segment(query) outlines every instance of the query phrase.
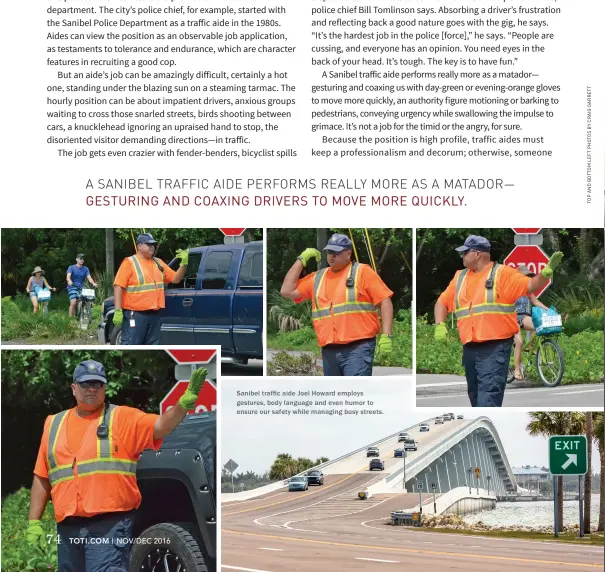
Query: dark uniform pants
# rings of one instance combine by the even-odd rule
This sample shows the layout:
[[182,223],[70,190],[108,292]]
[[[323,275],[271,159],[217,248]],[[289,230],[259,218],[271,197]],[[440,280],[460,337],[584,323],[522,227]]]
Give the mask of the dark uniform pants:
[[463,346],[463,363],[465,370],[468,393],[472,407],[501,407],[503,400],[510,359],[513,337],[503,340],[496,340],[479,343],[473,342],[468,343]]
[[119,513],[112,513],[90,517],[69,517],[57,524],[58,542],[58,572],[128,572],[133,533],[134,511]]
[[322,356],[324,376],[371,376],[376,342],[375,338],[356,341],[348,344],[331,344],[322,348]]
[[[122,333],[120,345],[159,345],[161,332],[160,314],[159,310],[139,312],[128,310],[124,310],[123,315]],[[134,319],[134,326],[131,326],[131,319]]]

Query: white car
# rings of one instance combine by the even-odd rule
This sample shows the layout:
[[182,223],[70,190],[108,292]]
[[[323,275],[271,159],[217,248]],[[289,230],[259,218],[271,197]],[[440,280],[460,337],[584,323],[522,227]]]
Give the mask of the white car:
[[436,417],[434,423],[436,425],[440,424],[444,424],[444,419],[440,417]]
[[421,424],[419,429],[421,433],[422,432],[429,432],[430,430],[430,428],[428,424],[424,423],[425,424]]

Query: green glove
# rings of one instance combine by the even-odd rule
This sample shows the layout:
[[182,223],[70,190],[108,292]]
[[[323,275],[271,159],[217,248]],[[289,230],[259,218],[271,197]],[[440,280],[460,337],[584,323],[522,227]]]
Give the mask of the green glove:
[[28,527],[26,533],[26,539],[29,545],[35,548],[40,548],[44,550],[47,544],[45,536],[46,536],[41,524],[41,520],[28,520]]
[[201,368],[195,370],[191,376],[188,387],[183,396],[179,399],[178,403],[186,410],[193,409],[205,380],[208,372],[206,368]]
[[376,358],[384,357],[384,355],[392,353],[393,347],[393,342],[392,338],[384,334],[379,337],[376,349]]
[[298,258],[302,263],[305,268],[307,263],[310,259],[315,258],[317,262],[318,264],[321,259],[321,253],[317,249],[311,248],[306,248],[301,254]]
[[176,254],[176,258],[180,259],[180,264],[183,265],[188,265],[189,253],[189,249],[177,249]]
[[552,278],[553,273],[560,264],[564,256],[564,254],[560,251],[556,251],[552,256],[549,261],[548,265],[543,269],[541,273],[543,277],[548,279]]
[[447,328],[445,322],[441,323],[437,324],[436,323],[434,336],[435,340],[440,341],[445,341],[447,333]]
[[114,311],[113,318],[113,325],[117,327],[121,326],[123,322],[123,310],[121,309],[117,309]]

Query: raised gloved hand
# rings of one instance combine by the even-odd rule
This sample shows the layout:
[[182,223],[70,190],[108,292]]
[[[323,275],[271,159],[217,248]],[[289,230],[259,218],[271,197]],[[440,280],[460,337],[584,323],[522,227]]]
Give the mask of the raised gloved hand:
[[177,249],[176,254],[176,258],[180,259],[180,264],[183,265],[188,265],[189,253],[189,249]]
[[377,359],[383,357],[386,355],[392,353],[393,347],[393,339],[384,334],[379,337],[377,345],[375,355]]
[[306,248],[301,254],[298,258],[300,259],[305,268],[308,261],[314,257],[318,264],[321,259],[321,253],[317,249],[313,248]]
[[543,277],[548,279],[552,278],[553,273],[555,269],[559,266],[564,256],[564,254],[560,251],[556,251],[551,257],[549,261],[547,266],[543,269],[541,273]]
[[123,310],[121,309],[117,309],[114,311],[113,318],[113,325],[117,327],[121,326],[123,322]]
[[27,542],[31,547],[45,549],[47,544],[46,542],[45,533],[42,527],[40,520],[28,520],[28,527],[26,531],[26,538]]
[[205,380],[208,372],[206,368],[198,368],[192,374],[187,389],[178,402],[185,410],[193,409]]
[[441,322],[441,323],[435,325],[435,331],[434,336],[435,340],[440,341],[445,341],[447,334],[447,328],[445,322]]

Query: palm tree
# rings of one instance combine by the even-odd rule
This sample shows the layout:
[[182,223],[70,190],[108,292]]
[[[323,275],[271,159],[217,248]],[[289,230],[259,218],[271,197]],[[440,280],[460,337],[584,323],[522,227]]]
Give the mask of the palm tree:
[[270,480],[281,480],[289,478],[299,472],[297,461],[289,454],[283,454],[279,454],[271,467],[269,474]]
[[[530,412],[529,416],[531,420],[525,429],[533,436],[544,436],[548,437],[558,435],[575,435],[584,433],[585,427],[585,417],[583,413],[579,412]],[[557,498],[557,509],[558,521],[562,528],[563,518],[563,477],[558,475],[557,480],[558,485]]]
[[605,492],[605,473],[604,469],[605,457],[604,430],[604,412],[593,412],[593,437],[597,444],[600,460],[600,492],[599,515],[597,530],[602,532],[604,529]]
[[584,480],[584,517],[583,530],[589,534],[591,530],[591,505],[592,483],[592,455],[593,433],[592,412],[588,411],[585,415],[587,447],[587,471]]

